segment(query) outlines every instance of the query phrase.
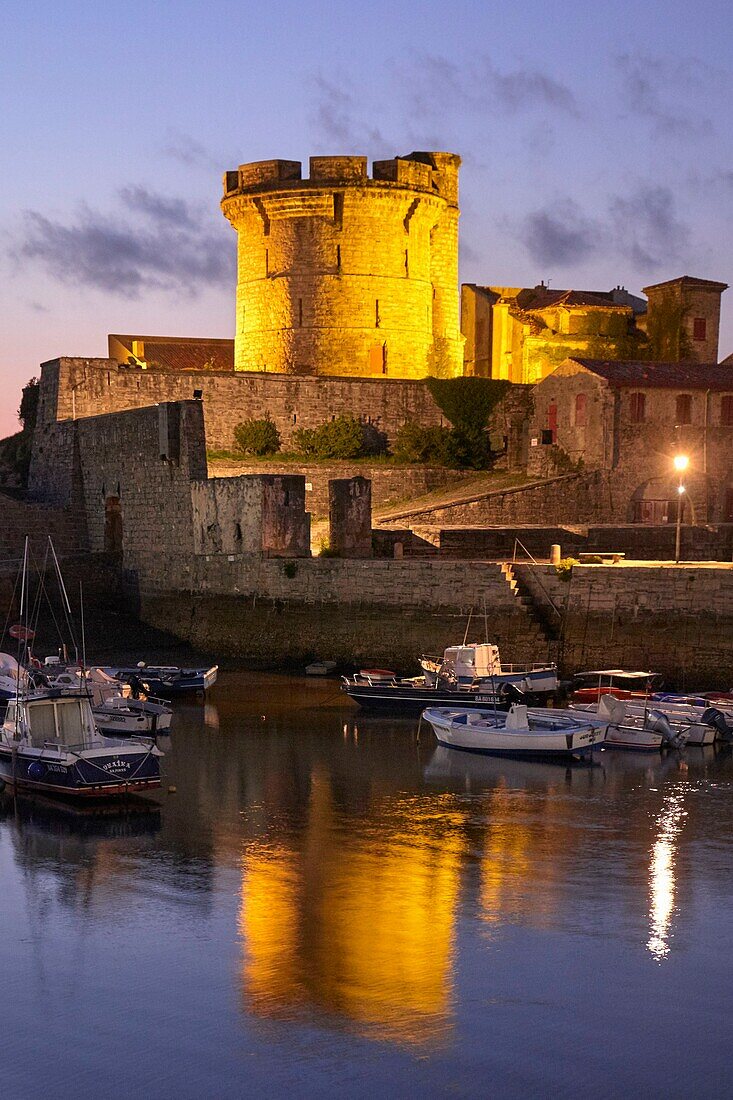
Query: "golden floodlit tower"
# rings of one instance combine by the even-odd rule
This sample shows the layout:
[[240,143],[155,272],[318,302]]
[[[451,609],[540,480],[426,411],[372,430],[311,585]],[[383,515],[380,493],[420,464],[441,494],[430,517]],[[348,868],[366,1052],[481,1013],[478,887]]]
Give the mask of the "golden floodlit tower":
[[302,179],[301,162],[274,160],[247,164],[225,174],[222,210],[239,235],[234,369],[307,375],[316,374],[398,378],[459,375],[463,372],[458,289],[458,155],[438,152],[414,152],[406,156],[373,163],[372,177],[368,177],[366,156],[311,157],[309,179]]

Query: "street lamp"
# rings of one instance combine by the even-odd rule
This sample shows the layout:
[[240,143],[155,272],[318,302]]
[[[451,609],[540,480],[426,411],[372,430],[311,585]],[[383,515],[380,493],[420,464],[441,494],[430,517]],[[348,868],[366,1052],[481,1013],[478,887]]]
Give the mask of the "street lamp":
[[682,480],[682,475],[689,465],[689,459],[687,455],[679,454],[674,457],[673,462],[674,468],[679,473],[678,498],[676,525],[675,554],[675,561],[679,564],[680,556],[681,528],[681,522],[683,506],[683,495],[685,492],[685,486]]

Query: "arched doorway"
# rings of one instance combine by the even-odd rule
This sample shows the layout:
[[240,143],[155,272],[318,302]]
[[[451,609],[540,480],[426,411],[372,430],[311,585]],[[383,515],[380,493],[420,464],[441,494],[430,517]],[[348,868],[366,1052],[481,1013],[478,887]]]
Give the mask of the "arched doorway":
[[123,549],[123,526],[120,500],[118,496],[108,496],[105,501],[104,551],[108,553],[121,553]]

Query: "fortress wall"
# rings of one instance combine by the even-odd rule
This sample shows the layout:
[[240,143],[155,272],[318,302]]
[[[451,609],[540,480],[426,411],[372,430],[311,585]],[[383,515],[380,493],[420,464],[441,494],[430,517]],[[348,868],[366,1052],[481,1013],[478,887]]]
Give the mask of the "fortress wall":
[[376,462],[371,466],[367,460],[299,463],[285,462],[278,463],[276,455],[273,460],[259,461],[213,459],[208,462],[211,477],[228,478],[251,474],[260,474],[265,471],[274,474],[302,474],[306,481],[306,506],[314,518],[325,518],[328,514],[329,493],[328,480],[362,476],[370,479],[372,484],[372,502],[375,509],[408,501],[437,489],[458,487],[464,481],[475,480],[476,471],[453,470],[441,467],[399,466]]
[[596,668],[635,668],[659,672],[681,689],[730,688],[733,681],[733,565],[575,565],[569,580],[561,580],[552,566],[517,566],[532,591],[537,589],[538,579],[564,615],[562,651],[565,669]]
[[[296,428],[311,428],[334,416],[349,415],[373,425],[391,443],[406,420],[414,420],[427,426],[447,424],[424,381],[330,377],[303,378],[284,375],[204,371],[179,373],[157,370],[138,370],[119,365],[116,360],[65,357],[42,364],[39,413],[34,441],[33,468],[39,469],[37,452],[48,448],[52,437],[58,440],[56,463],[65,452],[62,425],[56,425],[56,419],[64,421],[154,405],[161,402],[192,400],[195,391],[201,391],[205,411],[206,445],[209,450],[232,450],[234,426],[245,419],[271,416],[281,435],[283,449],[288,449]],[[532,402],[531,388],[514,385],[496,407],[491,420],[492,437],[499,441],[507,437],[509,467],[520,466],[523,460],[525,428]],[[54,478],[56,474],[47,463],[43,474]]]

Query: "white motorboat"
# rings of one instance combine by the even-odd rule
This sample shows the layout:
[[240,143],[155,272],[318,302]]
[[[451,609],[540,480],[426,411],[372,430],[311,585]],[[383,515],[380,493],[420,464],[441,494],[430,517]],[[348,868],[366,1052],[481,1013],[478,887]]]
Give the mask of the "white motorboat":
[[0,653],[0,702],[5,702],[16,697],[19,690],[22,692],[27,689],[29,681],[27,672],[12,655],[5,653]]
[[606,747],[642,751],[659,751],[665,748],[682,748],[688,741],[688,726],[670,719],[664,712],[656,707],[645,706],[635,700],[620,699],[607,694],[601,696],[597,703],[574,704],[571,709],[584,717],[596,716],[607,723]]
[[498,711],[462,709],[446,707],[428,708],[423,713],[423,717],[432,727],[439,743],[453,749],[486,754],[532,757],[582,758],[605,742],[607,721],[591,715],[560,713],[552,709],[532,708],[516,703],[505,713]]
[[0,731],[0,779],[19,790],[27,789],[76,797],[101,798],[160,786],[160,750],[150,738],[112,738],[101,735],[95,725],[88,695],[50,695],[46,693],[20,696],[9,702],[4,722]]
[[172,711],[165,701],[147,696],[135,698],[129,684],[123,684],[111,677],[99,668],[81,669],[75,666],[63,666],[54,658],[48,658],[38,679],[45,681],[50,689],[66,694],[86,693],[90,697],[94,719],[100,732],[123,735],[141,735],[154,737],[171,729]]

